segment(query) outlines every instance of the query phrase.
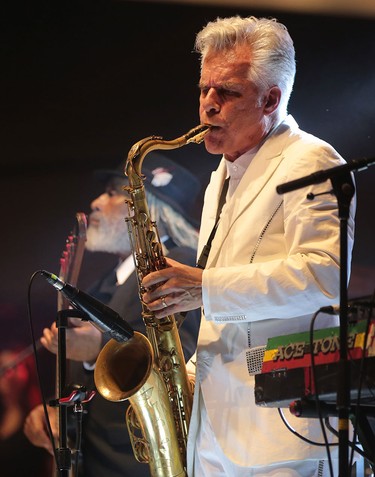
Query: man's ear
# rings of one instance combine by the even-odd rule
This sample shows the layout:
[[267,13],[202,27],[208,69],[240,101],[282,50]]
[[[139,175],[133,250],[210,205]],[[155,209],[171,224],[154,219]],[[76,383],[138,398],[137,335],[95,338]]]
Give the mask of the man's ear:
[[264,112],[268,115],[274,112],[277,108],[280,102],[281,95],[281,91],[279,87],[277,86],[273,86],[268,92],[265,98]]

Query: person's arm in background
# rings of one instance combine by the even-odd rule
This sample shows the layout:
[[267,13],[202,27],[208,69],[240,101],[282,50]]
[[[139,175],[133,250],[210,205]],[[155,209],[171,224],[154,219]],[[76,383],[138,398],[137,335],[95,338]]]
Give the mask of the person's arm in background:
[[[46,449],[51,455],[54,455],[53,448],[49,435],[43,405],[41,404],[33,408],[26,418],[24,425],[24,433],[31,443],[36,446]],[[50,424],[55,441],[58,439],[57,426],[57,408],[48,407],[48,412]]]

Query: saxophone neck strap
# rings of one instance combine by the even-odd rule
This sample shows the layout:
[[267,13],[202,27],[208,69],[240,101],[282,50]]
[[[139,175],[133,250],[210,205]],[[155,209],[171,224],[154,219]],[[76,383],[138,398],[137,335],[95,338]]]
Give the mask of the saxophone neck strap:
[[215,223],[210,235],[206,244],[203,248],[199,258],[196,266],[199,268],[204,269],[206,265],[209,254],[211,247],[212,242],[217,230],[222,209],[225,203],[229,184],[229,177],[224,181],[219,200],[216,217]]

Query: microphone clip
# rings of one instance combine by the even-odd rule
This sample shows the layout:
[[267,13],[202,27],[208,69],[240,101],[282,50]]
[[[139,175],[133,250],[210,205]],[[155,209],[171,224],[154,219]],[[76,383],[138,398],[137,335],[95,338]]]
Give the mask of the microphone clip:
[[78,318],[82,320],[83,321],[89,321],[89,316],[81,310],[73,308],[70,308],[68,309],[59,310],[56,315],[56,327],[59,329],[67,329],[69,326],[68,318]]
[[331,190],[315,194],[310,192],[310,193],[307,194],[306,198],[311,201],[315,199],[315,197],[324,195],[329,194],[331,195],[335,193],[334,192],[332,188]]
[[58,399],[54,399],[49,401],[49,405],[52,407],[64,406],[67,407],[71,406],[78,407],[92,400],[96,393],[94,390],[89,392],[84,385],[72,384],[67,386],[64,392],[66,395],[65,397],[61,397]]

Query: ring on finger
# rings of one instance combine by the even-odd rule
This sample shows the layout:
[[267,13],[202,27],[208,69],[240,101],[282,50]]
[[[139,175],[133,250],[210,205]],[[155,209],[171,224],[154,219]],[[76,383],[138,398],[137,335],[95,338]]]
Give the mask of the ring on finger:
[[168,306],[165,300],[166,297],[164,296],[162,296],[161,299],[162,306],[165,308],[168,307]]

